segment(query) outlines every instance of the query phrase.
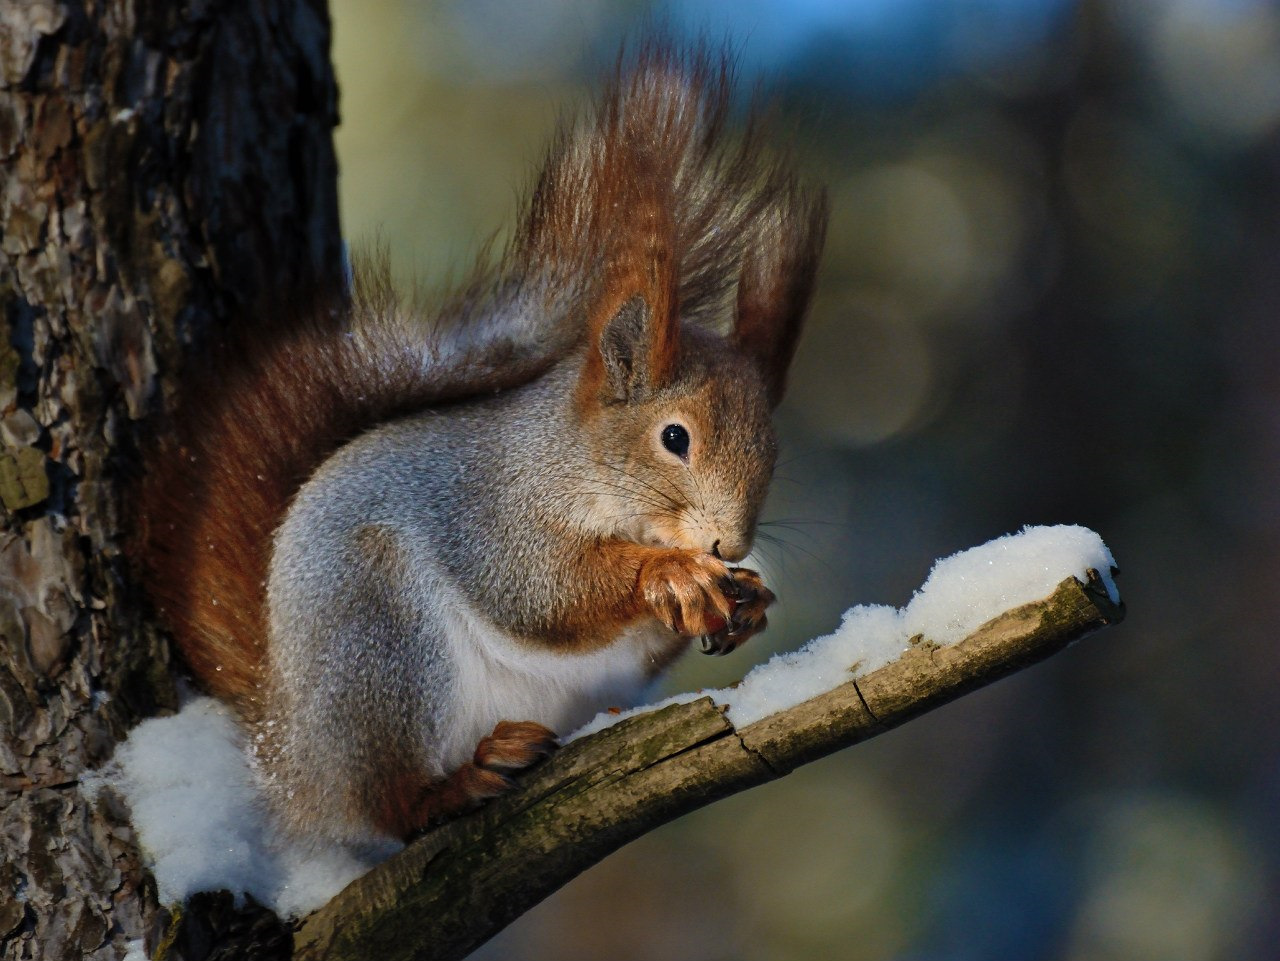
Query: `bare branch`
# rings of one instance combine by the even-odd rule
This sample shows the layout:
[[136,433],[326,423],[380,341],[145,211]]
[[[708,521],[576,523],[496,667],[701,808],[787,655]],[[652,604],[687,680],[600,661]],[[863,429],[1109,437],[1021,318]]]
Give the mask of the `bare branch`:
[[519,791],[432,832],[354,883],[303,923],[295,938],[295,961],[341,961],[374,957],[385,960],[461,958],[566,882],[625,843],[674,818],[730,794],[782,776],[799,765],[874,736],[1049,655],[1123,617],[1123,606],[1113,605],[1095,575],[1086,586],[1069,577],[1047,599],[1005,612],[953,646],[941,647],[920,638],[900,660],[795,707],[737,730],[709,698],[638,716],[570,745],[523,780]]

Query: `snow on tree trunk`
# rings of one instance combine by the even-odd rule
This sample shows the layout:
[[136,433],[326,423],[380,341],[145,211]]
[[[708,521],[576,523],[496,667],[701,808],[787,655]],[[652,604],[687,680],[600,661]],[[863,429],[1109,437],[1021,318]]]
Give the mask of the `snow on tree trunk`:
[[[0,0],[0,502],[0,808],[0,958],[120,958],[128,941],[174,929],[146,881],[130,828],[108,800],[92,804],[78,787],[82,772],[103,762],[132,723],[174,703],[169,650],[147,617],[140,587],[124,553],[131,525],[130,480],[141,467],[146,415],[166,406],[191,346],[255,300],[266,284],[301,289],[341,271],[332,131],[336,118],[336,90],[329,62],[330,27],[323,0],[259,0],[255,3]],[[206,896],[191,903],[168,957],[193,961],[234,945],[237,958],[284,956],[288,944],[271,916],[231,910],[228,898]]]

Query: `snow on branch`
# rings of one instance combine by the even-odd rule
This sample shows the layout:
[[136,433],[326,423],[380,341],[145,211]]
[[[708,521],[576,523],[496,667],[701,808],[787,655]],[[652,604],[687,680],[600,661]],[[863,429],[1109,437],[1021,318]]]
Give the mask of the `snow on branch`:
[[1081,528],[1033,528],[938,563],[928,582],[906,608],[854,608],[838,632],[760,667],[736,688],[679,698],[576,738],[544,765],[525,776],[516,792],[431,832],[354,882],[302,924],[295,935],[295,961],[343,961],[351,959],[461,958],[570,879],[630,840],[680,815],[720,798],[773,779],[835,750],[858,743],[1041,659],[1123,617],[1124,610],[1111,577],[1113,560],[1097,536]]
[[570,736],[555,758],[524,776],[516,792],[424,836],[402,851],[398,843],[352,847],[299,842],[282,830],[262,804],[242,732],[226,707],[208,698],[193,699],[176,715],[144,721],[120,747],[110,765],[84,781],[90,793],[108,786],[127,801],[162,904],[182,905],[200,892],[230,891],[239,905],[247,895],[281,918],[307,916],[295,934],[297,959],[460,957],[577,874],[633,838],[673,818],[736,791],[779,777],[801,764],[874,735],[1055,651],[1124,615],[1111,573],[1115,562],[1098,535],[1081,527],[1040,527],[1010,535],[940,561],[906,607],[857,606],[835,632],[762,664],[731,688],[675,696],[662,704],[601,716]]

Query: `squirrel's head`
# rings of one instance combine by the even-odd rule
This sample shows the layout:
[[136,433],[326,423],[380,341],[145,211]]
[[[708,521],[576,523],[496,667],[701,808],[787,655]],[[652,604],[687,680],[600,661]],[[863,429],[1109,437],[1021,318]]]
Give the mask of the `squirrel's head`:
[[613,533],[638,542],[696,549],[737,561],[748,551],[776,455],[769,413],[780,399],[810,296],[825,231],[826,203],[822,191],[806,186],[787,163],[773,159],[760,149],[759,125],[753,121],[741,138],[729,134],[730,64],[700,48],[687,55],[660,44],[643,46],[630,70],[620,61],[619,73],[593,112],[563,132],[538,180],[514,254],[532,292],[586,320],[583,366],[574,401],[594,464],[593,511]]
[[633,298],[608,322],[586,362],[587,375],[578,402],[592,466],[591,493],[597,512],[612,533],[638,543],[686,548],[711,553],[731,562],[741,560],[749,551],[776,457],[769,391],[753,357],[729,339],[696,330],[685,330],[671,364],[657,364],[651,350],[654,316],[641,299]]
[[607,298],[589,322],[590,334],[575,402],[595,472],[592,497],[611,532],[636,542],[705,551],[733,563],[749,552],[777,454],[770,413],[781,398],[810,295],[824,221],[820,199],[765,215],[755,224],[756,240],[738,260],[731,331],[723,336],[700,323],[681,320],[677,283],[620,285],[630,296]]

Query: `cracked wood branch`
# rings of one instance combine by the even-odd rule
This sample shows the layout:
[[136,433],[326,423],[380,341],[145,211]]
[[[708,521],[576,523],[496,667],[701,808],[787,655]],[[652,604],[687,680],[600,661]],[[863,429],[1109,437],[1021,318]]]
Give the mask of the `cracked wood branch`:
[[790,709],[737,730],[709,697],[635,717],[574,743],[524,778],[516,792],[474,813],[436,829],[357,881],[303,923],[295,936],[295,961],[330,961],[374,957],[386,960],[460,958],[563,884],[627,842],[680,815],[728,795],[780,777],[802,764],[875,736],[970,691],[1038,661],[1124,616],[1123,605],[1113,605],[1093,572],[1087,585],[1068,577],[1047,599],[1004,612],[955,645],[940,647],[921,639],[899,660]]

